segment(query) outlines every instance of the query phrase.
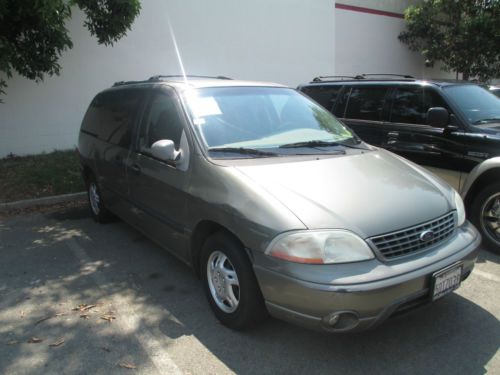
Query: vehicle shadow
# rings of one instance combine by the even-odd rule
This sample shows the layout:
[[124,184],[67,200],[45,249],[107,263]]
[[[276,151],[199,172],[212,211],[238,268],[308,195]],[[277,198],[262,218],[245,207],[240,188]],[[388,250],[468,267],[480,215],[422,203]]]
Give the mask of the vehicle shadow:
[[489,262],[493,263],[500,264],[500,255],[494,254],[493,252],[484,250],[485,251],[481,251],[478,257],[477,262],[478,263],[485,263]]
[[[40,334],[34,329],[43,330],[45,337],[65,336],[66,344],[58,350],[44,349],[34,369],[47,373],[107,373],[117,371],[116,363],[130,355],[135,366],[146,373],[154,371],[147,354],[137,337],[147,331],[166,344],[164,348],[181,369],[195,367],[194,373],[204,373],[204,359],[208,350],[220,363],[219,370],[244,374],[315,373],[409,373],[413,374],[452,373],[482,374],[500,346],[500,326],[496,317],[480,306],[456,293],[424,308],[388,321],[376,329],[364,333],[331,335],[306,330],[271,318],[251,331],[235,332],[221,325],[211,312],[198,279],[186,266],[127,225],[119,222],[103,226],[98,225],[87,218],[86,210],[49,215],[32,224],[28,230],[38,234],[32,238],[26,235],[22,256],[24,260],[34,262],[22,267],[29,277],[38,279],[38,285],[51,285],[50,292],[37,297],[23,276],[0,276],[0,291],[16,290],[12,297],[0,299],[0,309],[15,308],[8,300],[17,301],[26,293],[31,293],[32,302],[41,306],[49,300],[52,307],[68,299],[85,302],[123,300],[130,309],[117,312],[117,322],[102,326],[81,318],[71,321],[52,319],[35,326],[33,319],[18,320],[7,315],[0,320],[0,327],[0,335],[17,338]],[[6,346],[7,355],[0,354],[0,374],[14,370],[32,354],[33,349],[24,345]],[[135,320],[123,333],[111,329],[121,319],[126,319],[131,310]],[[74,240],[83,250],[86,256],[77,260],[71,256],[66,243]],[[188,340],[189,346],[182,352],[168,349],[177,339]],[[5,272],[5,263],[17,261],[13,255],[2,259]],[[59,260],[48,269],[43,262],[53,262],[56,254]],[[55,307],[39,316],[56,313],[61,307]],[[111,352],[103,351],[107,347],[113,348]],[[41,255],[49,251],[50,257]]]

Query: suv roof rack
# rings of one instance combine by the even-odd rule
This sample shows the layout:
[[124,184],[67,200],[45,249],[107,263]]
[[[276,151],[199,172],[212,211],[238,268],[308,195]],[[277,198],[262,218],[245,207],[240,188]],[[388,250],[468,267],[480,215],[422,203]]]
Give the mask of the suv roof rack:
[[336,75],[332,75],[330,76],[318,76],[316,77],[311,81],[316,82],[320,82],[333,78],[340,78],[340,80],[351,79],[360,79],[363,77],[359,76],[352,76]]
[[397,77],[401,77],[407,79],[414,79],[416,78],[410,75],[397,74],[387,73],[371,73],[365,74],[365,73],[360,75],[363,77],[374,76],[386,76]]
[[233,79],[225,76],[215,76],[195,75],[156,75],[149,78],[148,81],[160,81],[164,79],[173,78],[192,78],[211,79],[229,80]]
[[311,82],[321,82],[351,80],[362,80],[377,76],[384,77],[400,77],[406,80],[415,80],[415,76],[398,74],[387,73],[389,74],[381,73],[369,73],[367,74],[366,73],[353,76],[336,75],[328,76],[319,76],[314,78]]

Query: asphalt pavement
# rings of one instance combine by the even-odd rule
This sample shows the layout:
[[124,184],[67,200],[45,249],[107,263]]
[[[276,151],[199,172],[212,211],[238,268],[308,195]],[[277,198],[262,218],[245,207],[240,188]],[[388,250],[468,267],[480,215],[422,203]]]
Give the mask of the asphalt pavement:
[[500,374],[500,257],[481,251],[475,270],[456,292],[433,304],[389,321],[375,329],[364,333],[335,335],[314,332],[273,319],[248,332],[234,332],[218,323],[209,308],[199,281],[190,269],[122,221],[99,226],[90,219],[86,207],[77,205],[39,212],[22,213],[0,218],[0,374],[318,374]]

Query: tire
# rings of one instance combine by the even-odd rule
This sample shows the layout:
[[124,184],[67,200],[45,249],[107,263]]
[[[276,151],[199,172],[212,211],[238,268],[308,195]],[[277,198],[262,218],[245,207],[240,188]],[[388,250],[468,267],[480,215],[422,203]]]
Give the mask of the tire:
[[113,220],[113,216],[110,211],[108,211],[104,204],[102,197],[96,178],[91,174],[87,179],[86,183],[89,208],[92,216],[96,222],[101,223],[105,223],[109,222]]
[[203,245],[201,255],[201,274],[205,292],[210,305],[215,315],[222,324],[234,330],[244,330],[254,326],[264,320],[267,316],[267,310],[250,261],[242,245],[231,236],[223,232],[217,232],[209,237]]
[[470,219],[480,232],[483,239],[483,246],[489,250],[497,254],[500,254],[500,183],[496,183],[487,186],[480,191],[474,198],[471,205]]

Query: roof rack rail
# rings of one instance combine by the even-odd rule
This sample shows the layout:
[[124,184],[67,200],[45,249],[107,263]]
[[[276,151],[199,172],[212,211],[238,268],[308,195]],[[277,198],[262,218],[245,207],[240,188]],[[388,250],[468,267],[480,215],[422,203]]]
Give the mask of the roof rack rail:
[[225,76],[215,76],[195,75],[156,75],[149,78],[148,81],[159,81],[163,79],[174,78],[194,78],[213,79],[231,80],[233,79]]
[[146,81],[117,81],[111,86],[113,87],[125,85],[132,84],[142,83]]
[[313,79],[312,82],[321,82],[331,78],[335,79],[336,78],[340,78],[341,80],[348,79],[362,79],[362,77],[360,76],[352,76],[336,75],[333,75],[329,76],[318,76]]
[[397,77],[401,77],[407,79],[415,79],[415,77],[410,75],[397,74],[387,73],[369,73],[367,74],[365,73],[360,75],[361,77],[376,76],[386,76]]

